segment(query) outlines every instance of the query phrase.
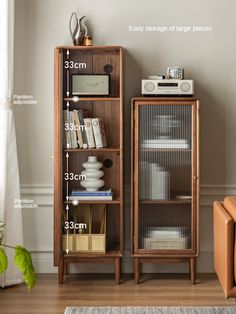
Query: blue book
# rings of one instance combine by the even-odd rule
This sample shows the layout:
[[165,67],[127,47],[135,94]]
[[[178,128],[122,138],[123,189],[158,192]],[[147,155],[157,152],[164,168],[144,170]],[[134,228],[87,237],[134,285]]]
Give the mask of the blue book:
[[107,190],[100,190],[92,192],[91,192],[84,190],[79,190],[75,189],[73,190],[72,191],[71,196],[112,196],[113,193],[112,193],[111,189]]

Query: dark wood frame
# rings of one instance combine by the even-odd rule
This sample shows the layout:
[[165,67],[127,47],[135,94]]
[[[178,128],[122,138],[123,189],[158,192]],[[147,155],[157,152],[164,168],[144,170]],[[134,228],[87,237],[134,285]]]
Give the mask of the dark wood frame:
[[[192,284],[195,284],[196,280],[196,258],[199,254],[199,100],[192,97],[142,97],[132,98],[131,129],[131,150],[132,148],[131,158],[131,238],[132,255],[134,258],[135,283],[139,283],[140,279],[140,274],[141,264],[146,262],[151,263],[160,262],[158,263],[177,262],[189,263],[189,270]],[[193,142],[192,147],[192,218],[192,249],[180,250],[154,250],[138,249],[138,227],[139,223],[138,219],[139,203],[139,199],[138,195],[139,191],[139,172],[138,168],[139,156],[139,106],[148,105],[192,105],[192,116],[193,120],[192,125],[192,138]],[[154,202],[159,203],[165,203],[165,201]],[[172,201],[166,201],[169,203],[175,203]]]
[[[63,283],[64,275],[68,273],[70,263],[114,263],[115,269],[115,274],[116,282],[120,284],[121,270],[121,259],[123,255],[124,248],[123,229],[123,208],[124,204],[123,197],[123,169],[124,147],[123,123],[124,81],[124,49],[119,46],[95,46],[89,47],[61,46],[55,48],[54,53],[54,265],[59,267],[58,274],[59,283]],[[74,154],[82,154],[87,153],[103,155],[107,157],[115,155],[119,155],[119,165],[117,170],[119,171],[117,184],[119,192],[119,197],[111,201],[82,201],[79,203],[105,204],[119,206],[119,218],[120,222],[119,229],[119,251],[109,251],[105,253],[72,253],[66,254],[62,249],[62,213],[65,208],[66,203],[63,193],[63,171],[64,153],[68,151]],[[110,147],[98,149],[65,149],[63,146],[63,134],[64,130],[63,121],[63,102],[72,100],[72,97],[65,97],[63,87],[64,82],[63,71],[63,54],[68,48],[74,54],[79,53],[80,57],[85,53],[91,53],[97,57],[104,56],[115,53],[119,62],[116,65],[116,69],[119,73],[118,86],[117,90],[118,95],[110,95],[107,97],[80,97],[78,101],[92,103],[99,102],[102,107],[102,102],[106,102],[107,106],[116,104],[118,109],[119,115],[110,117],[111,121],[118,120],[119,126],[119,145],[114,147]]]

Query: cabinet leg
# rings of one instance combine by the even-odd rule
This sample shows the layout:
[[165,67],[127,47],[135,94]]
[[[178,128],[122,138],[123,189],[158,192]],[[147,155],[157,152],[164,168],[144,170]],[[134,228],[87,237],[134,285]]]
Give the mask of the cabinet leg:
[[69,273],[69,263],[64,263],[64,275],[68,275]]
[[194,257],[190,258],[189,265],[190,265],[190,269],[191,283],[194,284],[196,283],[196,259],[197,258]]
[[115,258],[115,275],[116,283],[119,284],[120,284],[121,272],[121,258],[119,257],[117,258]]
[[59,271],[58,269],[59,273],[58,274],[59,284],[63,284],[64,274],[64,263],[63,258],[61,258],[59,264]]
[[135,279],[135,283],[138,284],[140,280],[140,258],[134,258],[134,265]]

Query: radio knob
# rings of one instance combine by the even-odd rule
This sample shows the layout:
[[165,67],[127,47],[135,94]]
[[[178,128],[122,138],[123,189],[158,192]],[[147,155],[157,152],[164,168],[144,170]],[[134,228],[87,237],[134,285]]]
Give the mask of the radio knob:
[[152,82],[146,82],[144,86],[145,91],[149,92],[153,92],[155,88],[155,84]]
[[191,88],[190,84],[186,82],[184,82],[180,84],[180,87],[181,91],[186,92],[188,92]]

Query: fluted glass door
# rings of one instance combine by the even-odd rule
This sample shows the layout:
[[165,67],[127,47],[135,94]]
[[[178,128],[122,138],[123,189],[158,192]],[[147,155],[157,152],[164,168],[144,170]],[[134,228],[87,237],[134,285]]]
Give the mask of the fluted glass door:
[[137,241],[139,250],[152,251],[174,251],[172,250],[184,251],[192,249],[192,228],[193,224],[192,187],[192,179],[193,174],[192,170],[193,144],[193,124],[192,105],[180,104],[177,105],[155,104],[140,105],[138,109],[138,137],[137,141],[138,145],[137,158],[138,163],[136,171],[138,172],[138,193],[137,197],[138,211],[138,239]]

